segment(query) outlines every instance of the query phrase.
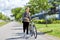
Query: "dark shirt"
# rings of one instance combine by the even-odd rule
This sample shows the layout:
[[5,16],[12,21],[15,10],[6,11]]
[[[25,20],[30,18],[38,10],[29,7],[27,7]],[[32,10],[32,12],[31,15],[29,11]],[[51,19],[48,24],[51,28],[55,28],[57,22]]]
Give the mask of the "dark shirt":
[[31,19],[30,14],[25,12],[23,15],[23,22],[25,17],[29,18],[29,22]]

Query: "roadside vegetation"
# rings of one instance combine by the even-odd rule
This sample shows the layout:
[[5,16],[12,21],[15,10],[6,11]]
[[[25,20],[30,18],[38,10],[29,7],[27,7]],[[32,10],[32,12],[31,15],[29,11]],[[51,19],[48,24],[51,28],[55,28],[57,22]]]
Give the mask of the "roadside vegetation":
[[6,22],[0,22],[0,27],[8,23]]
[[3,15],[1,11],[0,13],[0,18],[1,22],[0,23],[0,27],[6,24],[10,21],[10,18],[6,16],[4,14]]

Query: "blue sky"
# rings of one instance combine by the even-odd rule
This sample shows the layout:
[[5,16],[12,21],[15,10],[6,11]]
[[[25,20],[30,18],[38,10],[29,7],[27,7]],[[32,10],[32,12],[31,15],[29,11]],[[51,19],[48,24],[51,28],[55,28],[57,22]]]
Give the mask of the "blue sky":
[[27,2],[28,4],[29,0],[0,0],[0,12],[1,12],[6,15],[8,16],[11,15],[11,11],[10,11],[12,8],[21,7],[25,6]]

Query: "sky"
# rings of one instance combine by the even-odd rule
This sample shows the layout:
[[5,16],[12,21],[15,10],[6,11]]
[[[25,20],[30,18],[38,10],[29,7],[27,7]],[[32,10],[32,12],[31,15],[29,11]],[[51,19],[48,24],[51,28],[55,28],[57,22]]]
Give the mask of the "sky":
[[12,8],[21,7],[25,6],[27,2],[28,4],[29,0],[0,0],[0,12],[1,12],[5,15],[9,16],[9,18],[11,14],[11,10]]

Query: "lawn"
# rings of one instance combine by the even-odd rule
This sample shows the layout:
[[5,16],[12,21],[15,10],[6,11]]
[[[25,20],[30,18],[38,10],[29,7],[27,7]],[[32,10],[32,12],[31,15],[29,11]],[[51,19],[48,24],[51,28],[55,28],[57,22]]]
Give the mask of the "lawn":
[[47,33],[47,34],[55,36],[60,38],[60,24],[48,24],[48,26],[47,28],[45,24],[36,24],[37,30],[41,32]]
[[0,22],[0,27],[6,24],[8,22]]

